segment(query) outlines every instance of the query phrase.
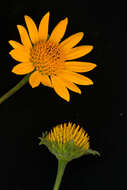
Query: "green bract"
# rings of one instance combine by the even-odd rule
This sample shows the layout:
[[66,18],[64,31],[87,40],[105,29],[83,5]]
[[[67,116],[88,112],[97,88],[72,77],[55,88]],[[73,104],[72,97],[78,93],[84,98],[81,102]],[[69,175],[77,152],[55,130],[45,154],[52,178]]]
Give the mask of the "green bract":
[[96,155],[100,155],[99,152],[96,151],[89,148],[86,150],[82,147],[77,146],[75,145],[73,140],[70,141],[65,143],[66,144],[56,142],[52,142],[48,140],[47,141],[46,135],[47,137],[47,131],[44,135],[44,133],[41,135],[43,136],[38,138],[42,141],[38,144],[40,145],[44,145],[42,144],[46,145],[50,152],[55,155],[57,159],[61,159],[66,161],[70,161],[77,158],[82,157],[80,156],[91,154]]

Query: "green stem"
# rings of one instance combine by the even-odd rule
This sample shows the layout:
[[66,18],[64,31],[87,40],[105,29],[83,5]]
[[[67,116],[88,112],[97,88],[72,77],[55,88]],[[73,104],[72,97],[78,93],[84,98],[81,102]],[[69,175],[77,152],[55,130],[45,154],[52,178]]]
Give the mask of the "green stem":
[[30,74],[29,74],[25,76],[19,83],[6,93],[0,98],[0,104],[10,97],[12,95],[18,91],[21,87],[25,85],[28,81]]
[[67,164],[67,161],[62,160],[58,160],[58,167],[56,179],[53,190],[58,190],[63,176],[65,168]]

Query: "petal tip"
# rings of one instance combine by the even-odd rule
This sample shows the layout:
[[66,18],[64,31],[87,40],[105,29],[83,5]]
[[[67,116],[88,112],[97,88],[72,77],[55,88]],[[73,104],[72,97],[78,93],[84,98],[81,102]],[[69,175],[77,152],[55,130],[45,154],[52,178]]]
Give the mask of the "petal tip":
[[79,33],[81,36],[82,38],[84,36],[84,32],[79,32]]
[[40,85],[35,85],[31,84],[29,85],[33,88],[31,89],[38,87]]
[[50,11],[49,11],[43,16],[46,17],[48,20],[50,16]]
[[80,89],[79,91],[76,92],[79,94],[81,94],[82,93]]
[[24,15],[24,18],[28,18],[29,16],[28,15]]
[[95,83],[91,80],[90,84],[88,85],[93,85]]
[[70,102],[70,96],[65,100],[68,102]]
[[11,56],[13,52],[12,53],[13,50],[12,49],[9,53]]
[[64,20],[66,21],[67,24],[68,22],[68,18],[67,16]]
[[7,42],[11,45],[12,40],[10,40]]
[[94,48],[94,46],[92,45],[87,45],[85,46],[89,49],[88,50],[87,54],[91,52]]
[[49,11],[45,14],[48,16],[50,16],[50,11]]
[[18,31],[22,26],[18,24],[17,26],[16,24]]
[[14,73],[14,68],[10,71],[13,73]]
[[[69,92],[68,92],[68,94],[65,99],[68,102],[70,102],[70,95]],[[67,90],[68,91],[68,90]]]
[[91,52],[94,48],[94,46],[93,45],[88,46],[91,48]]
[[95,69],[98,65],[94,63],[90,63],[93,65],[91,65],[91,69],[89,70],[91,70]]
[[84,32],[79,32],[79,37],[81,41],[84,36]]
[[93,69],[97,67],[99,65],[95,64],[93,65]]
[[11,71],[12,73],[17,74],[15,67],[13,67]]
[[27,15],[24,15],[25,22],[27,22],[28,18],[29,19],[31,18]]
[[68,17],[65,18],[61,21],[67,25],[68,23]]

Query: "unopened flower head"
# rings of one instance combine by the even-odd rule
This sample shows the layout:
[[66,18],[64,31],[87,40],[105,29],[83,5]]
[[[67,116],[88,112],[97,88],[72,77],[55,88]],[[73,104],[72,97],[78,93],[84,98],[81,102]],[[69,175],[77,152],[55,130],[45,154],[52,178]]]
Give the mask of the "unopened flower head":
[[80,125],[76,126],[76,124],[73,124],[69,122],[68,124],[66,123],[58,125],[55,127],[48,133],[47,132],[42,134],[42,137],[40,137],[41,142],[38,144],[45,144],[52,153],[59,159],[70,161],[71,160],[79,157],[85,154],[91,154],[89,153],[96,154],[100,154],[96,151],[92,151],[94,150],[90,149],[89,137],[88,135],[83,128],[80,128]]
[[68,22],[68,17],[59,22],[53,30],[50,36],[48,35],[49,19],[50,13],[48,12],[43,16],[38,29],[37,28],[33,20],[29,16],[25,16],[25,20],[27,28],[27,31],[24,26],[18,25],[17,26],[21,39],[21,43],[11,40],[9,41],[10,45],[14,48],[9,54],[16,60],[20,62],[19,64],[13,67],[12,72],[16,74],[21,75],[30,74],[29,80],[29,84],[34,88],[40,85],[40,83],[46,86],[53,88],[57,94],[67,101],[69,101],[70,97],[68,89],[80,94],[81,94],[81,91],[76,84],[83,85],[91,85],[93,84],[92,80],[78,73],[87,72],[95,68],[96,64],[88,62],[73,61],[89,53],[93,49],[93,45],[82,45],[78,47],[75,47],[78,43],[83,37],[83,32],[79,32],[67,38],[61,42],[66,30]]

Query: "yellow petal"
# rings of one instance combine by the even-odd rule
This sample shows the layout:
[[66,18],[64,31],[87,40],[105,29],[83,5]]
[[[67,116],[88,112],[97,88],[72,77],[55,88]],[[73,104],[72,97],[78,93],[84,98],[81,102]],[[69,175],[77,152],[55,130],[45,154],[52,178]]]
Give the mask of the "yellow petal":
[[73,62],[65,62],[66,69],[74,72],[87,72],[95,68],[96,66],[96,64],[88,62],[82,62],[74,61],[76,62],[71,61]]
[[76,47],[70,50],[66,56],[66,59],[69,60],[75,59],[83,56],[87,54],[92,51],[93,48],[94,47],[89,45],[86,45],[82,46]]
[[77,73],[76,73],[69,71],[62,71],[59,75],[59,77],[61,77],[71,82],[73,82],[80,85],[92,85],[93,83],[94,82],[90,79],[84,76]]
[[51,81],[47,75],[41,75],[41,83],[46,86],[51,87],[52,87]]
[[73,48],[78,42],[79,44],[79,41],[83,38],[84,34],[83,32],[79,32],[79,33],[74,34],[69,37],[62,42],[60,43],[60,47],[62,47],[66,49],[68,49]]
[[23,45],[29,48],[33,47],[32,46],[30,39],[26,30],[25,27],[21,26],[22,25],[17,25],[18,30],[20,35],[21,41]]
[[65,18],[65,19],[59,22],[56,26],[52,32],[50,37],[49,40],[52,40],[58,43],[60,42],[63,37],[65,33],[68,22],[68,18]]
[[43,41],[47,40],[48,36],[48,32],[49,20],[50,13],[48,12],[49,13],[45,14],[40,23],[39,28],[39,39],[41,40],[45,40]]
[[51,78],[53,87],[55,91],[58,95],[64,99],[69,102],[70,100],[70,96],[68,91],[61,79],[56,76],[52,76]]
[[11,50],[9,54],[16,60],[20,62],[29,62],[30,57],[29,52],[29,50],[25,48],[18,48]]
[[37,28],[34,22],[29,16],[25,16],[25,20],[29,33],[29,35],[33,44],[34,44],[38,41],[39,37]]
[[30,63],[21,63],[13,67],[12,72],[16,74],[21,75],[27,74],[33,71],[34,69],[34,65],[33,67],[32,63],[28,62]]
[[9,43],[13,48],[17,48],[22,47],[24,46],[18,42],[11,40],[10,39]]
[[75,92],[81,94],[81,90],[78,88],[80,87],[78,87],[73,83],[64,79],[62,79],[62,80],[67,88],[70,89],[70,90]]
[[39,86],[41,79],[41,74],[37,71],[36,71],[32,73],[29,78],[29,82],[33,89],[34,88],[36,87]]

